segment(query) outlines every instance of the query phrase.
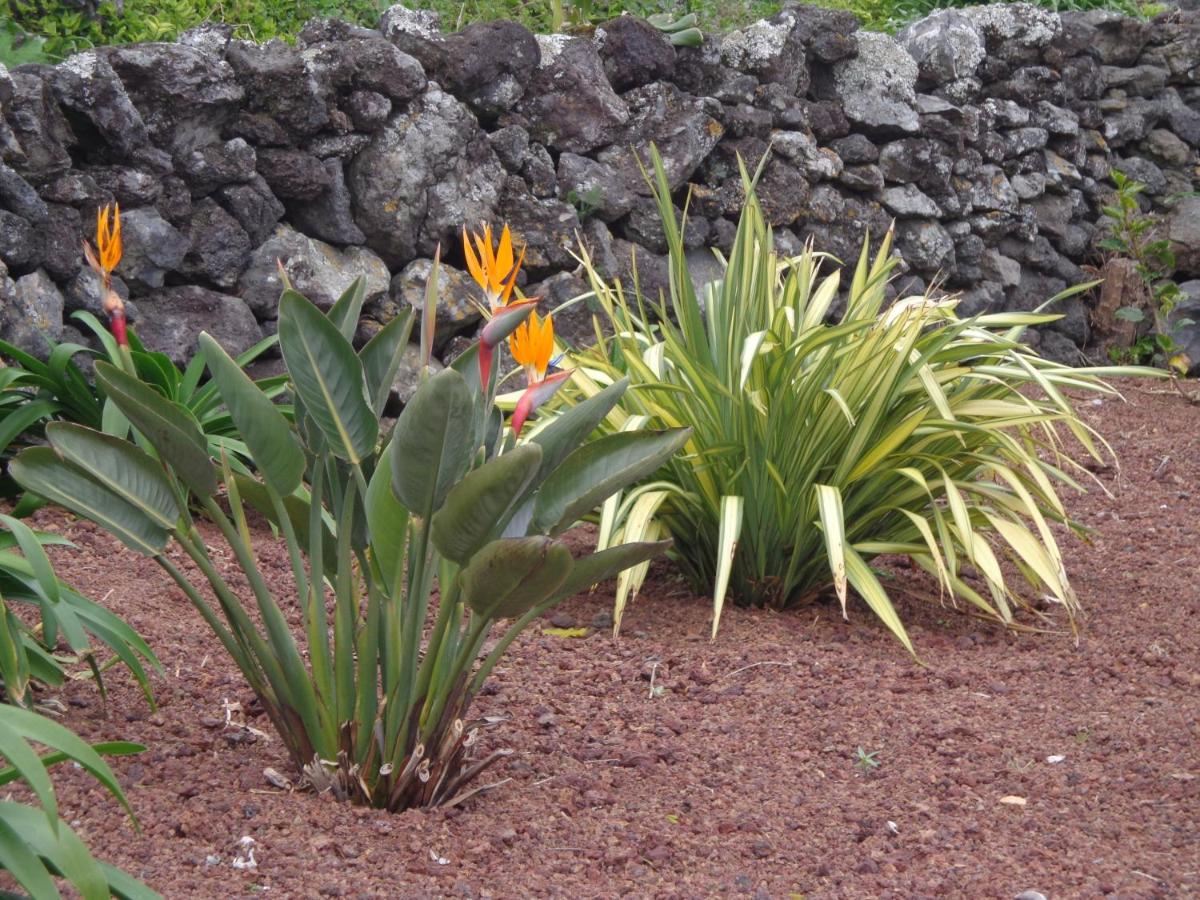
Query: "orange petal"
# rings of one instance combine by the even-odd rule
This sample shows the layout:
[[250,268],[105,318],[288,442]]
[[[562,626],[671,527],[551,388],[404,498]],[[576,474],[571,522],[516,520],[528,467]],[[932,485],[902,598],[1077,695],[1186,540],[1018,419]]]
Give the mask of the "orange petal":
[[474,281],[482,287],[486,288],[486,278],[482,268],[480,262],[473,249],[471,243],[466,227],[464,225],[462,234],[464,253],[468,270]]
[[509,227],[505,223],[500,237],[496,260],[496,269],[502,279],[507,279],[509,273],[513,267],[513,255],[511,235]]
[[500,294],[499,302],[503,305],[507,305],[515,284],[525,253],[524,246],[515,265],[511,267],[509,271],[505,272],[501,285],[499,286]]

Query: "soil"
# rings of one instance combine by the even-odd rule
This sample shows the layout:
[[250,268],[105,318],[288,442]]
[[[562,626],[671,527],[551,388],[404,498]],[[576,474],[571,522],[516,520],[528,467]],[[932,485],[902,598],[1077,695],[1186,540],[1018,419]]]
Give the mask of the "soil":
[[[81,773],[59,769],[60,805],[95,852],[170,897],[331,897],[518,896],[1009,897],[1033,889],[1049,898],[1200,896],[1200,408],[1150,384],[1126,384],[1128,402],[1082,400],[1083,415],[1113,443],[1121,463],[1095,472],[1112,497],[1098,489],[1065,498],[1076,518],[1095,529],[1090,543],[1063,537],[1072,582],[1088,614],[1080,633],[1011,633],[916,597],[937,597],[919,573],[897,567],[891,585],[925,666],[915,663],[858,602],[844,622],[835,602],[779,613],[728,608],[717,642],[709,642],[709,607],[660,564],[615,642],[603,627],[575,639],[543,633],[544,621],[517,640],[476,711],[506,718],[488,738],[516,753],[484,779],[503,783],[459,808],[391,814],[342,806],[329,797],[272,787],[263,770],[292,774],[277,738],[226,724],[225,703],[250,703],[243,680],[181,594],[153,564],[121,549],[98,529],[49,510],[38,515],[39,526],[62,531],[80,546],[53,554],[63,577],[124,616],[149,639],[168,671],[154,683],[159,709],[151,713],[128,675],[113,669],[106,705],[86,682],[69,686],[66,723],[90,740],[126,738],[147,744],[146,754],[113,762],[142,825],[140,835],[121,820],[116,804]],[[553,622],[586,626],[607,613],[612,595],[602,591],[567,602]],[[237,868],[242,838],[252,838],[254,867]]]

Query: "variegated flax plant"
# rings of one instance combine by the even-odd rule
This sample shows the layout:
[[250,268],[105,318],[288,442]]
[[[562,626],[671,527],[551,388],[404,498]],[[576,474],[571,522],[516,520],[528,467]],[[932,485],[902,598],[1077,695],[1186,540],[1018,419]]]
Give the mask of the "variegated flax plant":
[[[910,651],[909,637],[873,562],[880,557],[905,556],[937,580],[931,597],[1012,626],[1018,606],[1031,608],[1039,625],[1054,623],[1047,610],[1059,609],[1072,626],[1079,611],[1050,522],[1072,524],[1055,486],[1077,487],[1089,474],[1065,451],[1064,436],[1073,436],[1085,452],[1097,457],[1108,448],[1073,409],[1067,390],[1115,394],[1102,377],[1150,372],[1131,368],[1073,368],[1042,359],[1020,341],[1024,329],[1058,317],[1038,311],[958,317],[955,300],[917,296],[886,305],[888,279],[895,264],[887,235],[872,260],[866,245],[846,284],[837,270],[821,275],[824,256],[810,247],[794,259],[779,256],[745,169],[746,204],[721,278],[695,287],[660,159],[654,154],[654,186],[670,253],[669,297],[646,297],[605,282],[588,262],[589,282],[616,335],[570,360],[577,370],[565,399],[578,403],[627,378],[633,385],[605,428],[694,426],[687,449],[633,491],[610,498],[601,518],[601,544],[672,535],[677,561],[699,590],[712,592],[714,637],[727,593],[740,603],[785,608],[832,588],[845,615],[851,587]],[[632,571],[619,584],[616,622],[644,570]],[[833,313],[844,286],[845,311]]]
[[[389,433],[380,419],[411,330],[412,316],[392,321],[357,353],[351,342],[365,296],[360,279],[325,313],[289,287],[280,300],[279,339],[295,404],[294,422],[285,417],[210,336],[200,338],[209,373],[240,432],[257,475],[248,476],[211,460],[194,417],[116,366],[97,362],[96,379],[154,453],[87,428],[60,422],[46,427],[49,446],[27,449],[12,463],[13,476],[25,487],[107,528],[130,548],[155,560],[173,578],[240,667],[306,782],[352,802],[393,810],[458,802],[478,790],[471,781],[505,752],[481,753],[470,703],[511,643],[532,620],[567,596],[663,552],[666,543],[641,542],[574,556],[560,535],[614,493],[657,469],[687,440],[687,429],[633,432],[586,440],[626,391],[620,380],[524,442],[518,442],[494,404],[496,372],[482,379],[478,345],[437,375],[425,367],[419,388]],[[263,514],[285,541],[294,585],[272,586],[262,574],[247,509]],[[227,544],[250,589],[246,598],[219,564],[211,530],[193,518],[190,508],[201,508]],[[487,326],[493,346],[520,326],[533,307],[498,310]],[[193,583],[166,550],[171,538],[192,561],[208,586]],[[436,299],[436,266],[424,307],[423,343],[428,354]],[[299,635],[289,625],[288,611],[299,605]]]

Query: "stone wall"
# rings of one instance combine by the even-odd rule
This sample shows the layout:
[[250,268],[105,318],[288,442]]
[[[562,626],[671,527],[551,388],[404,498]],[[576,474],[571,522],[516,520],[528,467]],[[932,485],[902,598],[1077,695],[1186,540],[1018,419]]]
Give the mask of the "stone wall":
[[[91,232],[97,205],[121,202],[125,252],[116,281],[142,340],[181,361],[193,351],[197,332],[207,328],[236,352],[275,327],[280,258],[300,291],[327,304],[357,275],[365,276],[369,300],[359,339],[420,298],[429,260],[440,241],[448,264],[440,352],[447,355],[477,323],[457,237],[464,223],[509,221],[518,244],[526,244],[525,291],[556,302],[582,291],[572,252],[579,233],[604,272],[628,279],[634,248],[644,288],[664,284],[663,236],[636,161],[656,142],[680,200],[693,191],[687,242],[705,272],[708,247],[729,247],[742,198],[736,156],[754,165],[773,143],[760,194],[782,249],[797,250],[807,238],[842,258],[854,258],[866,231],[879,236],[895,218],[908,287],[940,282],[965,294],[965,310],[1028,309],[1084,276],[1081,267],[1096,260],[1097,223],[1113,166],[1139,179],[1177,241],[1181,279],[1200,277],[1200,198],[1167,199],[1197,189],[1200,137],[1200,12],[1174,10],[1149,23],[1106,12],[1055,14],[1022,4],[942,11],[892,37],[860,31],[850,14],[800,6],[695,48],[677,49],[642,20],[626,17],[604,24],[591,37],[535,36],[517,24],[494,21],[443,35],[432,15],[393,6],[373,31],[323,19],[309,23],[296,44],[239,42],[217,26],[188,33],[177,43],[99,48],[52,67],[28,65],[0,75],[0,335],[40,353],[47,339],[77,338],[70,312],[99,309],[96,279],[81,266],[80,239]],[[1087,304],[1072,299],[1061,322],[1035,337],[1049,356],[1070,357],[1090,340]]]

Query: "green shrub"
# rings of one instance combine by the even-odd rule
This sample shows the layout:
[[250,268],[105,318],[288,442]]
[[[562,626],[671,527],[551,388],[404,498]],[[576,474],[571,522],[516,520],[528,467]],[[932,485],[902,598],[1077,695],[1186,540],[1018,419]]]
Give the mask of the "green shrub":
[[[23,781],[35,796],[36,807],[6,799],[0,802],[0,870],[4,870],[35,899],[61,897],[53,877],[62,876],[84,900],[107,900],[111,895],[132,900],[150,900],[159,896],[140,882],[117,869],[95,860],[77,834],[58,817],[57,801],[48,769],[67,760],[90,773],[120,804],[132,819],[133,813],[111,769],[100,755],[117,756],[143,752],[143,746],[126,742],[112,742],[90,746],[66,728],[33,711],[0,704],[0,754],[9,764],[0,770],[0,787]],[[31,741],[51,750],[43,756],[33,749]]]
[[[0,355],[12,361],[9,365],[0,364],[0,495],[10,495],[13,487],[3,470],[12,454],[23,445],[42,440],[46,423],[66,420],[124,438],[129,432],[128,422],[86,374],[76,358],[105,359],[119,365],[123,354],[109,333],[92,314],[80,310],[72,316],[96,335],[105,350],[103,354],[71,342],[53,345],[45,362],[1,340]],[[247,451],[213,384],[201,382],[205,367],[204,351],[199,351],[182,371],[164,354],[146,349],[131,329],[128,335],[129,355],[138,377],[166,399],[187,409],[199,424],[211,456],[216,460],[225,452],[238,472],[247,472]],[[237,357],[238,366],[248,366],[278,342],[272,334]],[[273,400],[285,392],[286,377],[274,376],[258,380],[259,387]],[[290,405],[281,405],[282,412],[291,415]]]
[[[64,681],[66,664],[88,664],[103,694],[101,670],[109,665],[96,656],[96,644],[111,651],[130,668],[152,704],[143,659],[161,673],[161,666],[141,637],[118,617],[75,592],[57,578],[42,546],[66,540],[36,533],[15,518],[0,515],[0,686],[0,756],[6,765],[0,768],[0,789],[21,781],[31,790],[36,807],[7,799],[0,801],[0,867],[34,897],[60,897],[53,877],[62,876],[84,898],[150,898],[158,895],[127,875],[95,860],[81,840],[60,817],[48,769],[67,760],[86,770],[133,815],[113,773],[100,757],[138,753],[146,748],[120,740],[89,746],[71,732],[33,710],[33,686],[58,685]],[[16,604],[36,605],[39,615],[36,627],[14,613]],[[33,741],[51,751],[41,756],[29,743]]]
[[[656,301],[605,283],[584,257],[593,290],[616,335],[575,357],[573,403],[623,377],[632,382],[622,409],[613,411],[607,428],[693,426],[686,450],[635,491],[607,503],[601,522],[601,541],[636,538],[659,529],[674,538],[677,562],[698,589],[714,591],[714,635],[727,589],[739,603],[786,607],[833,586],[844,610],[852,587],[907,647],[912,647],[872,560],[904,555],[935,577],[944,596],[1011,626],[1015,607],[1030,605],[1000,566],[1006,557],[1036,595],[1049,598],[1073,621],[1079,608],[1048,522],[1071,523],[1055,488],[1085,471],[1064,452],[1062,428],[1095,457],[1105,445],[1075,413],[1062,388],[1114,393],[1099,377],[1148,370],[1071,368],[1041,359],[1019,342],[1024,328],[1057,318],[1035,312],[958,318],[954,301],[912,297],[885,308],[885,290],[893,263],[888,235],[872,261],[865,247],[850,280],[845,311],[829,322],[841,285],[839,272],[820,276],[822,256],[809,249],[794,259],[779,258],[745,170],[747,201],[722,278],[695,292],[661,161],[654,153],[655,189],[670,251],[670,298]],[[622,598],[636,585],[636,571],[620,585]]]
[[[663,544],[634,543],[575,558],[557,536],[611,494],[659,467],[686,437],[686,430],[629,433],[581,445],[625,390],[620,382],[542,430],[536,440],[514,445],[493,405],[496,375],[482,378],[476,351],[463,355],[454,367],[425,379],[388,436],[379,420],[408,338],[412,317],[394,320],[356,355],[350,342],[364,299],[361,279],[325,314],[290,289],[281,298],[278,334],[296,403],[295,422],[289,421],[212,339],[201,338],[212,380],[249,450],[258,476],[238,475],[227,463],[215,468],[194,418],[123,369],[100,361],[96,376],[109,397],[132,424],[150,451],[80,426],[56,422],[45,429],[51,446],[25,449],[10,466],[20,485],[99,523],[133,549],[156,560],[176,581],[240,667],[299,769],[313,786],[351,801],[391,809],[456,802],[470,792],[465,786],[502,753],[471,759],[478,723],[466,718],[470,702],[507,646],[533,618],[571,594],[662,551]],[[261,574],[247,521],[247,503],[266,517],[285,538],[294,580],[281,598]],[[189,509],[193,502],[216,524],[251,588],[255,610],[248,610],[219,569]],[[483,333],[489,352],[522,323],[532,307],[527,303],[497,309]],[[195,564],[217,599],[216,609],[164,551],[171,537]],[[283,611],[296,603],[300,608],[304,641],[296,641]],[[507,620],[485,661],[475,662],[498,620]],[[435,578],[440,587],[432,623],[427,621]],[[428,302],[425,335],[431,335],[433,302]]]
[[[34,532],[20,520],[0,514],[0,677],[8,702],[24,705],[31,704],[31,683],[58,686],[66,679],[64,664],[79,663],[89,666],[103,695],[102,670],[112,663],[103,663],[96,655],[97,644],[113,653],[116,660],[123,662],[138,681],[148,702],[153,702],[143,660],[161,674],[161,665],[142,637],[119,617],[72,589],[57,577],[43,547],[54,544],[71,546],[67,540],[53,535]],[[18,604],[38,608],[38,624],[34,627],[13,613]]]
[[1116,190],[1112,203],[1101,208],[1108,222],[1109,236],[1098,243],[1101,249],[1132,261],[1142,288],[1140,296],[1125,297],[1126,304],[1115,311],[1116,317],[1142,327],[1143,332],[1130,347],[1111,348],[1109,354],[1114,361],[1159,364],[1180,375],[1185,375],[1192,364],[1183,347],[1175,338],[1178,330],[1195,323],[1187,318],[1171,322],[1175,306],[1185,296],[1172,278],[1177,263],[1169,239],[1157,234],[1159,224],[1155,217],[1141,214],[1138,198],[1146,186],[1114,169],[1111,176]]

